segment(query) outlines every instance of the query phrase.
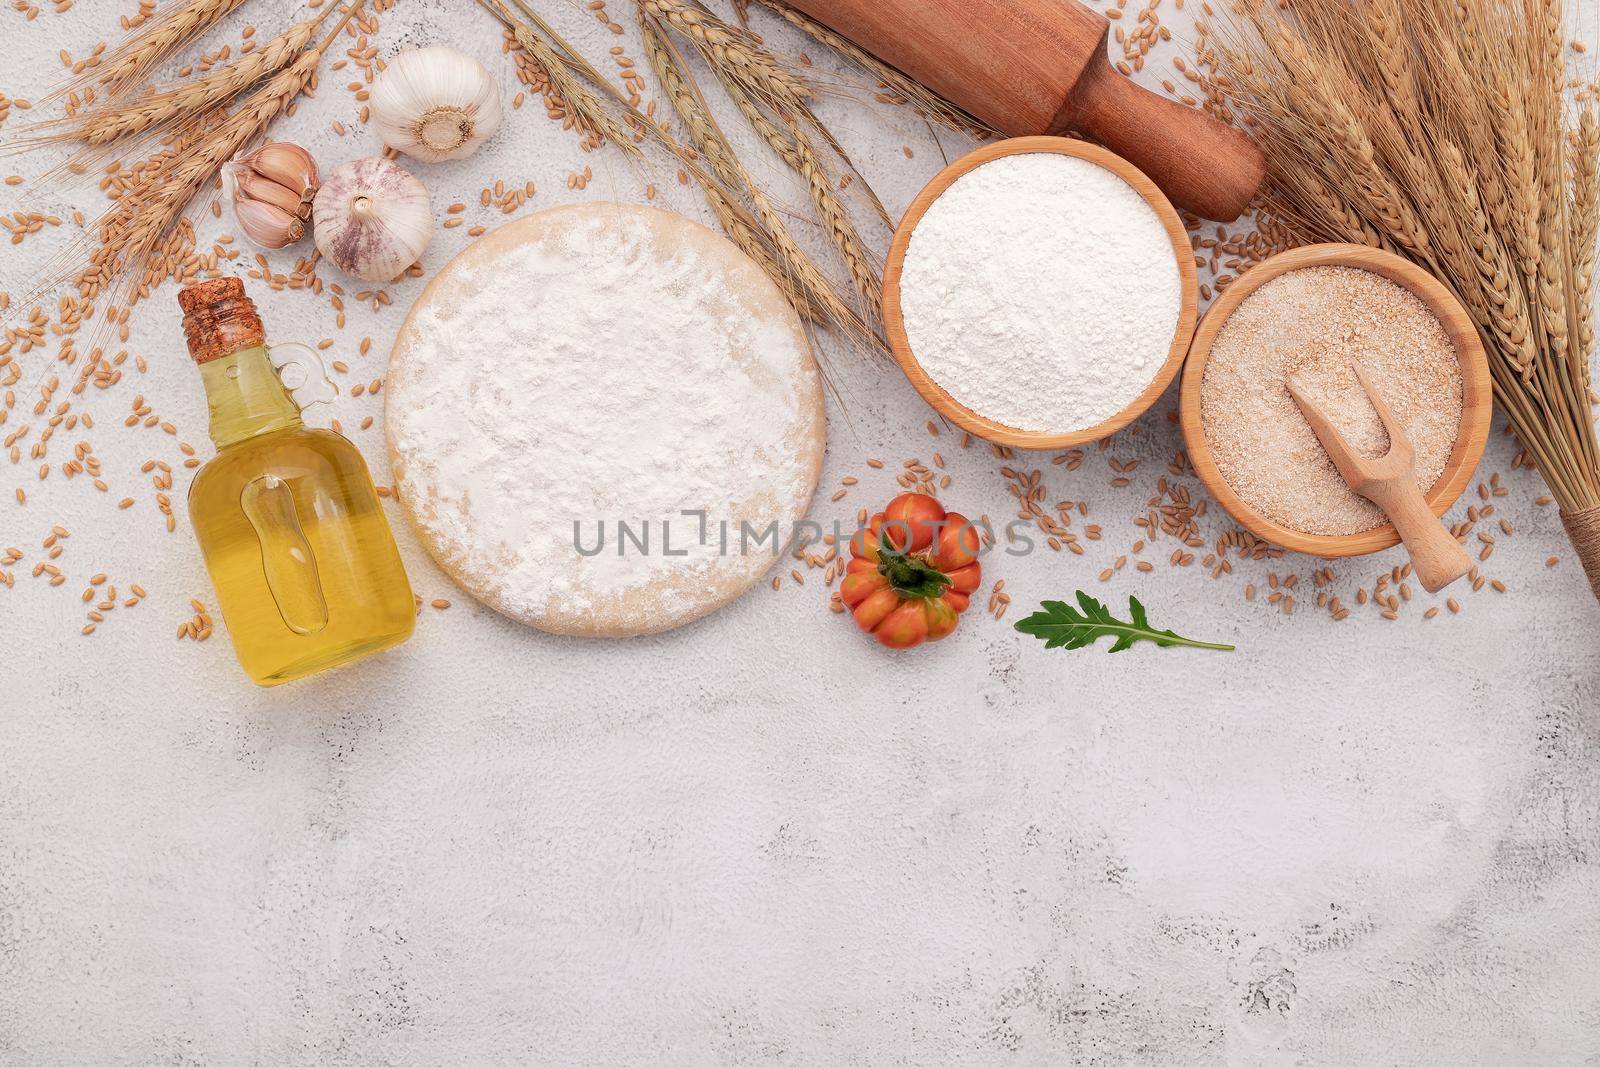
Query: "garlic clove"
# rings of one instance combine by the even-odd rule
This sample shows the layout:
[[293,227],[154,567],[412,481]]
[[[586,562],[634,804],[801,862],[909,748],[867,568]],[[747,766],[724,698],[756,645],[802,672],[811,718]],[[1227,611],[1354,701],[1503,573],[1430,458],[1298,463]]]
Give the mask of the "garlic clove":
[[234,202],[235,217],[241,229],[250,240],[267,249],[277,249],[286,247],[296,242],[304,235],[305,225],[301,219],[277,206],[257,200],[241,199]]
[[310,203],[320,184],[317,166],[306,150],[292,143],[282,142],[267,144],[238,160],[256,174],[296,193],[302,203]]
[[332,174],[317,193],[314,204],[315,240],[320,253],[342,270],[358,278],[378,282],[394,281],[419,259],[431,240],[433,223],[427,188],[404,168],[386,158],[376,157],[347,163]]
[[235,202],[242,198],[273,205],[292,215],[309,215],[309,207],[301,198],[300,194],[248,169],[240,169],[234,173],[234,194]]
[[231,205],[238,199],[238,184],[237,177],[240,172],[246,169],[242,162],[235,160],[223,164],[220,170],[220,175],[223,199]]
[[435,162],[465,157],[496,131],[503,119],[498,86],[479,61],[444,45],[406,51],[390,62],[372,87],[369,102],[381,139],[390,147],[424,161]]

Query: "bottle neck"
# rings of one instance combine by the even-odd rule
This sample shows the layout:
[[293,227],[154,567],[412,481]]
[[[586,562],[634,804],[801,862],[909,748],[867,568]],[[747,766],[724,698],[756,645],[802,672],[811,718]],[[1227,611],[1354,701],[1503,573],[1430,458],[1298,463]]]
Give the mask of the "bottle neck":
[[260,435],[302,425],[300,411],[283,386],[269,360],[265,346],[257,345],[201,364],[200,368],[207,394],[210,419],[210,435],[219,450]]

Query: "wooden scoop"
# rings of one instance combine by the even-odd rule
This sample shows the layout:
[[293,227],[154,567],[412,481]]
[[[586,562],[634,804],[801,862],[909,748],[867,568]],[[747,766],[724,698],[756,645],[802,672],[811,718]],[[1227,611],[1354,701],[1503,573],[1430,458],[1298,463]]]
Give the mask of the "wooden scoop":
[[1108,19],[1073,0],[786,0],[792,5],[1008,136],[1051,135],[1076,130],[1133,163],[1180,207],[1205,218],[1226,222],[1240,216],[1263,180],[1264,157],[1242,133],[1206,113],[1151,93],[1113,70],[1107,56]]
[[1466,574],[1473,565],[1470,555],[1431,511],[1416,481],[1413,446],[1360,363],[1352,366],[1389,437],[1390,448],[1383,457],[1369,458],[1356,455],[1322,410],[1290,379],[1287,387],[1327,453],[1352,490],[1384,510],[1409,552],[1416,577],[1427,592],[1435,592]]

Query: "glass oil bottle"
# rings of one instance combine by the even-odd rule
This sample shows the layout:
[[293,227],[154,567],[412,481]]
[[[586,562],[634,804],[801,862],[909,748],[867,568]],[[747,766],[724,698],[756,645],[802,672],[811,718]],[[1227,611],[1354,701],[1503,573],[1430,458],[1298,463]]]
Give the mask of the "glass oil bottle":
[[326,385],[319,356],[304,345],[265,345],[262,323],[239,278],[220,278],[188,287],[179,293],[189,351],[204,379],[216,456],[199,470],[188,493],[191,520],[239,660],[254,682],[269,687],[332,668],[400,643],[412,635],[415,601],[366,464],[353,444],[335,431],[305,427],[299,404],[279,376],[316,367],[315,380]]

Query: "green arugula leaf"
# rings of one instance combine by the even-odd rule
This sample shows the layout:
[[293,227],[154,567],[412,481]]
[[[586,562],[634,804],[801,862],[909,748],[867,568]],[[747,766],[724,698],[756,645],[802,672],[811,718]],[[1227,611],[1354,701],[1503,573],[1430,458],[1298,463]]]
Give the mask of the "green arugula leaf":
[[1047,648],[1081,649],[1102,637],[1114,637],[1114,643],[1108,651],[1115,653],[1128,649],[1139,641],[1149,641],[1161,647],[1186,647],[1224,651],[1235,650],[1232,645],[1203,642],[1182,637],[1170,630],[1155,630],[1148,621],[1146,610],[1137,598],[1129,596],[1129,609],[1131,620],[1126,622],[1116,619],[1107,607],[1081,589],[1076,595],[1080,612],[1062,601],[1042,601],[1040,611],[1016,622],[1015,630],[1044,640]]

